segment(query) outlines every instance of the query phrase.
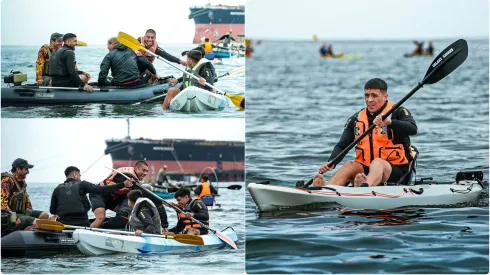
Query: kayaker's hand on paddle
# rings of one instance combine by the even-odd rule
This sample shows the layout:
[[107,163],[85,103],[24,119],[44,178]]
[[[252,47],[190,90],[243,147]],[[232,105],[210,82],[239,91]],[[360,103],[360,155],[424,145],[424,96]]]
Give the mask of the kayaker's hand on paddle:
[[166,232],[163,232],[162,235],[173,236],[175,236],[175,233],[173,232],[168,232],[170,231]]
[[142,56],[143,54],[138,50],[134,50],[135,54],[138,56]]
[[143,233],[143,231],[138,229],[138,230],[135,231],[135,235],[137,236],[141,236]]
[[391,116],[388,116],[383,122],[382,119],[382,115],[380,114],[373,120],[373,124],[379,128],[383,128],[383,127],[391,125]]
[[86,92],[93,92],[94,88],[91,86],[87,84],[85,84],[84,89],[88,91]]
[[190,212],[185,212],[185,216],[188,218],[190,218],[194,216],[194,214]]
[[332,167],[328,166],[329,164],[330,163],[326,163],[324,164],[320,167],[319,172],[321,174],[323,174],[334,169],[335,167],[335,165],[331,166]]
[[198,82],[202,85],[205,85],[206,81],[203,77],[201,77]]
[[127,188],[131,188],[133,186],[133,182],[129,180],[127,180],[124,182],[124,186]]

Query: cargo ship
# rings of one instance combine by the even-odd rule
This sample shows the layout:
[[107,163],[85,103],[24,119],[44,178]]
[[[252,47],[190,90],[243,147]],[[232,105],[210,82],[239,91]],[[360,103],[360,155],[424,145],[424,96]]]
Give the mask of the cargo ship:
[[113,168],[126,167],[133,167],[138,160],[145,160],[149,166],[149,172],[146,181],[153,182],[160,169],[165,165],[167,166],[167,173],[171,179],[179,181],[188,179],[190,176],[199,177],[201,174],[208,175],[210,179],[215,179],[214,171],[219,179],[216,180],[225,182],[236,181],[244,181],[244,142],[236,141],[218,141],[190,139],[166,139],[156,140],[140,138],[136,139],[129,138],[129,120],[128,123],[128,136],[123,139],[114,139],[106,140],[107,147],[104,154],[110,154],[112,159]]
[[212,5],[208,3],[207,5],[190,7],[190,12],[189,19],[194,19],[195,25],[195,33],[193,43],[197,44],[202,43],[202,37],[208,37],[212,42],[231,30],[232,32],[232,36],[236,39],[245,36],[245,5],[236,6],[216,5]]

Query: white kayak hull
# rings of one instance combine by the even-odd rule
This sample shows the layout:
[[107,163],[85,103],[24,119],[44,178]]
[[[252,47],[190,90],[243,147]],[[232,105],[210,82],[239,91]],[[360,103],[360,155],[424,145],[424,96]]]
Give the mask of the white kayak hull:
[[[170,253],[174,254],[192,252],[221,248],[227,245],[219,239],[216,235],[212,234],[200,236],[204,239],[204,245],[193,245],[180,243],[172,239],[168,239],[156,237],[145,237],[130,235],[118,235],[82,229],[78,229],[73,232],[73,237],[77,244],[79,251],[86,255],[100,255],[118,253],[149,254],[147,253]],[[233,229],[228,228],[221,232],[236,243],[238,239],[237,235]]]
[[178,95],[174,97],[170,103],[169,108],[174,111],[177,111],[189,113],[193,113],[207,111],[219,111],[223,110],[225,106],[227,101],[225,96],[215,93],[193,86],[183,89]]
[[483,187],[475,181],[462,181],[457,184],[425,184],[406,186],[351,187],[337,186],[330,185],[320,190],[307,190],[298,188],[265,184],[250,183],[247,187],[259,210],[263,212],[277,210],[283,208],[297,207],[317,203],[335,203],[353,209],[390,209],[411,206],[447,205],[475,201],[483,190]]

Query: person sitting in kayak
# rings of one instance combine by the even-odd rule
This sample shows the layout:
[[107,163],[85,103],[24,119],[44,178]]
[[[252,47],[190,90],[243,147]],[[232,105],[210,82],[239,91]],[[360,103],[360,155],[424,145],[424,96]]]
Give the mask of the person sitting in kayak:
[[206,206],[203,202],[198,199],[191,199],[190,190],[184,187],[177,190],[174,196],[178,203],[179,204],[174,205],[183,210],[186,214],[177,213],[178,217],[178,221],[176,226],[168,230],[173,233],[180,233],[198,235],[204,235],[208,234],[208,230],[197,223],[191,219],[191,217],[195,219],[208,226],[209,224],[209,215],[208,210]]
[[[112,37],[108,40],[107,47],[109,52],[102,61],[98,78],[98,86],[113,85],[126,87],[137,86],[147,83],[153,73],[158,80],[159,77],[155,68],[144,56],[139,56],[135,55],[134,51],[119,42],[116,37]],[[106,78],[109,72],[110,69],[113,77],[109,83]],[[147,69],[150,73],[144,73]]]
[[218,195],[218,191],[211,185],[208,179],[208,176],[203,175],[200,179],[201,185],[197,186],[194,191],[194,192],[198,199],[200,199],[205,196],[210,195],[216,196]]
[[333,51],[333,48],[331,44],[330,43],[326,49],[325,54],[322,54],[323,57],[335,57],[335,55]]
[[[365,84],[364,91],[366,107],[350,118],[345,125],[342,136],[332,152],[329,161],[333,159],[345,148],[362,134],[369,127],[374,124],[376,128],[358,143],[356,149],[356,157],[354,161],[347,161],[328,181],[328,185],[345,185],[349,181],[357,187],[376,186],[384,182],[396,183],[407,174],[411,158],[411,149],[410,136],[417,134],[417,125],[407,108],[401,107],[397,109],[383,121],[382,114],[387,112],[396,104],[388,100],[387,84],[383,79],[375,78],[370,80]],[[320,174],[333,170],[336,166],[329,166],[327,161],[319,170]]]
[[80,171],[77,167],[69,166],[64,171],[66,178],[65,182],[57,186],[52,193],[50,208],[50,214],[57,215],[56,220],[62,223],[79,226],[91,226],[87,214],[90,209],[90,203],[86,195],[87,193],[102,194],[107,194],[125,187],[130,188],[133,183],[127,179],[124,183],[119,183],[111,185],[105,186],[96,185],[86,181],[82,181]]
[[40,48],[36,62],[36,84],[39,86],[47,86],[51,85],[51,78],[49,75],[49,63],[53,52],[59,48],[63,45],[63,35],[56,32],[51,35],[50,40],[50,45],[45,44]]
[[432,41],[430,41],[428,46],[426,50],[425,51],[425,55],[427,55],[432,56],[434,51],[434,47],[433,46]]
[[215,42],[219,41],[223,41],[223,47],[228,47],[228,46],[231,42],[232,41],[236,41],[231,34],[232,34],[232,30],[230,29],[226,34],[222,36],[217,40]]
[[83,71],[79,71],[77,66],[74,52],[77,44],[77,38],[75,34],[71,33],[68,33],[63,36],[64,45],[53,53],[51,57],[49,69],[49,74],[52,79],[52,87],[77,87],[85,89],[89,92],[93,92],[93,87],[87,84],[86,84],[90,78],[89,74]]
[[176,86],[169,89],[166,96],[162,106],[164,110],[168,109],[170,104],[171,100],[176,96],[184,89],[191,86],[195,86],[212,92],[212,88],[205,86],[205,82],[212,84],[214,84],[215,75],[213,74],[214,68],[210,61],[203,57],[200,51],[192,50],[187,53],[187,61],[188,67],[186,71],[200,78],[198,81],[193,78],[186,73],[184,73],[182,77],[177,80],[172,80],[168,81]]
[[[168,53],[158,46],[158,42],[156,40],[156,31],[152,29],[148,29],[145,33],[145,36],[139,37],[138,40],[147,50],[171,62],[179,64],[185,66],[187,65],[186,61],[180,59]],[[138,55],[144,55],[152,64],[156,58],[147,53],[146,51],[144,52],[136,50],[135,53]]]
[[320,51],[321,56],[326,56],[328,53],[328,51],[326,43],[323,43],[319,51]]
[[214,60],[215,56],[213,52],[213,46],[210,41],[209,38],[205,38],[203,46],[204,52],[204,57],[209,60]]
[[416,46],[415,50],[411,53],[412,56],[416,56],[423,55],[423,46],[424,42],[413,41],[413,42]]
[[44,211],[34,210],[33,209],[30,198],[27,192],[27,185],[25,180],[27,175],[34,166],[30,164],[25,159],[17,158],[12,164],[11,173],[6,172],[1,174],[1,209],[4,210],[16,212],[16,229],[21,230],[23,229],[28,230],[35,226],[36,219],[48,219],[50,214]]
[[[128,204],[127,193],[132,190],[128,188],[122,188],[108,195],[96,194],[88,194],[96,220],[91,225],[90,227],[112,229],[120,229],[125,227],[128,221],[128,217],[131,212],[131,209]],[[122,173],[126,175],[137,182],[143,180],[146,176],[148,172],[148,164],[144,161],[137,161],[134,167],[121,167],[117,169],[99,184],[100,186],[110,185],[121,182],[125,182],[127,178],[120,174]],[[168,228],[168,224],[166,212],[161,203],[157,205],[159,211],[162,224],[162,228]],[[116,212],[116,216],[105,221],[106,213],[106,209],[110,209]]]
[[134,231],[136,236],[141,236],[142,233],[157,234],[161,234],[163,229],[162,230],[161,222],[158,209],[153,202],[149,199],[144,197],[140,190],[132,190],[127,194],[128,200],[128,206],[132,209],[127,226],[128,231]]

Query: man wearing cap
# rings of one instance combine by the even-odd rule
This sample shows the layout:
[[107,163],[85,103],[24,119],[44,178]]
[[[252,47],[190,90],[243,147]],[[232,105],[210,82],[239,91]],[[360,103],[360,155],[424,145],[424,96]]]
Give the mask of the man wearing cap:
[[[187,62],[188,66],[186,70],[188,73],[184,73],[182,77],[176,80],[170,80],[169,83],[176,85],[176,86],[169,89],[162,106],[164,110],[168,109],[171,101],[174,97],[180,93],[180,91],[190,86],[194,86],[210,91],[213,89],[205,85],[206,82],[211,84],[214,84],[215,73],[212,72],[215,71],[213,66],[207,58],[203,58],[201,51],[192,50],[187,53]],[[194,78],[189,75],[189,73],[195,76],[199,78],[199,80],[195,80]]]
[[[170,186],[169,181],[167,175],[167,167],[168,166],[164,165],[163,166],[160,170],[157,176],[156,182],[160,185],[163,185],[164,181],[166,184],[168,188]],[[173,185],[172,187],[174,187]]]
[[75,55],[74,51],[77,44],[77,38],[75,34],[71,33],[68,33],[63,36],[64,45],[53,53],[50,64],[49,73],[52,78],[52,87],[76,87],[87,90],[89,92],[93,92],[93,87],[87,84],[86,84],[91,77],[88,73],[78,70],[76,63]]
[[37,210],[33,210],[29,196],[26,189],[27,186],[25,180],[28,173],[29,173],[29,169],[33,168],[34,166],[30,164],[24,159],[18,158],[12,164],[11,174],[7,172],[1,174],[1,210],[15,211],[17,215],[17,219],[16,223],[19,229],[25,229],[35,225],[36,218],[45,219],[49,218],[49,214],[46,212]]
[[63,42],[63,35],[56,32],[51,35],[50,44],[44,44],[40,49],[38,53],[38,57],[36,61],[36,82],[38,86],[47,86],[51,83],[51,78],[49,75],[49,63],[53,52],[62,46]]

